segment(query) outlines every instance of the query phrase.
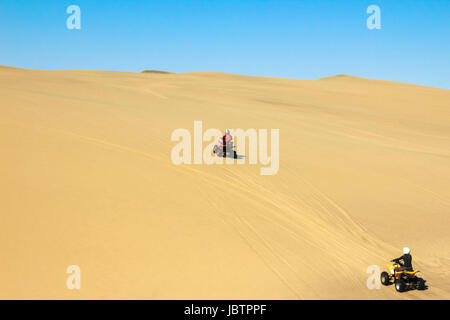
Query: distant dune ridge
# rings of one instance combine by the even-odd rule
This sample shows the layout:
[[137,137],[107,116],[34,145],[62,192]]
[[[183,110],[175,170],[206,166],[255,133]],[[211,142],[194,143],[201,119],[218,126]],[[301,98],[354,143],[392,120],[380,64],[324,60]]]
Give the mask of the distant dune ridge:
[[327,80],[338,79],[365,79],[363,78],[357,77],[349,75],[344,74],[340,74],[338,75],[332,76],[320,78],[319,80],[324,80],[329,79]]
[[140,73],[145,73],[160,74],[172,74],[172,72],[165,71],[155,70],[144,70]]
[[[0,159],[0,298],[117,299],[409,299],[450,298],[450,215],[450,90],[344,76],[315,80],[301,80],[212,73],[189,73],[158,76],[161,71],[138,73],[95,71],[42,71],[0,67],[0,130],[2,155]],[[280,132],[280,170],[275,176],[261,176],[258,165],[174,165],[171,161],[171,134],[177,127],[192,130],[193,120],[202,120],[204,128],[278,128]],[[397,294],[392,286],[374,290],[367,289],[368,267],[376,264],[383,270],[390,259],[400,256],[403,246],[411,247],[414,266],[422,271],[430,289]],[[67,290],[68,265],[78,265],[81,269],[81,290]]]

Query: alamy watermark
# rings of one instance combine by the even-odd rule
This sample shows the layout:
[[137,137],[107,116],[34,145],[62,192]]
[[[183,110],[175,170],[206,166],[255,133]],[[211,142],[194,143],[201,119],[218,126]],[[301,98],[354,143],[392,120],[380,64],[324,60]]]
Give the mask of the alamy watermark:
[[73,289],[80,290],[81,288],[81,270],[79,266],[75,265],[71,265],[67,267],[66,272],[66,273],[70,274],[66,281],[66,285],[69,290],[75,290]]
[[366,9],[367,14],[371,14],[370,15],[367,19],[366,24],[368,29],[371,30],[377,29],[381,29],[381,10],[379,6],[375,5],[371,5]]
[[67,29],[71,30],[75,29],[80,30],[81,28],[81,10],[79,6],[75,5],[71,5],[67,7],[66,12],[66,13],[71,15],[66,19],[66,25]]
[[366,284],[367,288],[371,290],[376,289],[378,290],[381,289],[381,282],[380,277],[381,271],[379,266],[377,265],[370,265],[365,272],[371,275],[367,278]]
[[[173,163],[177,165],[184,164],[205,164],[209,165],[214,164],[243,164],[248,163],[254,165],[259,164],[263,166],[260,170],[260,175],[275,175],[279,169],[279,129],[270,129],[270,155],[268,154],[269,150],[269,129],[255,129],[251,128],[246,130],[240,129],[230,129],[230,136],[232,137],[234,146],[237,149],[233,152],[234,156],[228,156],[225,152],[223,157],[212,151],[218,150],[219,154],[223,153],[218,146],[223,136],[223,132],[219,129],[213,128],[208,129],[203,132],[203,125],[202,121],[194,121],[193,136],[188,129],[180,128],[174,130],[171,135],[171,141],[178,142],[172,149],[171,154],[171,159]],[[209,142],[204,148],[203,144],[204,142]],[[248,153],[246,154],[247,147],[248,145]]]

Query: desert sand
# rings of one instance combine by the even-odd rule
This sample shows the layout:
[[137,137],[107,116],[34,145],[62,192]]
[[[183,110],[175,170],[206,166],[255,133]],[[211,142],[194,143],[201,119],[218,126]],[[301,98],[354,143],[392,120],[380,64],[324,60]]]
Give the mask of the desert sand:
[[[217,73],[136,73],[97,71],[45,71],[0,67],[0,299],[412,299],[450,299],[450,90],[347,76],[338,76],[315,80],[302,80],[246,76]],[[275,176],[261,176],[259,165],[173,165],[170,156],[174,143],[169,139],[175,128],[192,129],[194,120],[202,120],[204,128],[280,128],[280,170]],[[393,286],[370,290],[366,286],[368,265],[378,265],[383,270],[390,259],[400,256],[405,245],[411,248],[413,263],[427,281],[428,290],[397,293]],[[77,264],[81,269],[81,290],[68,290],[66,267]]]

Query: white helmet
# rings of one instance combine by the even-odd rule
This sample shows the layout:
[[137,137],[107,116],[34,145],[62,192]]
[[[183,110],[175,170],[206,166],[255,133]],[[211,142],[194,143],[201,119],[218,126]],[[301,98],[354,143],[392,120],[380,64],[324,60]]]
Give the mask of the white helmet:
[[404,247],[403,250],[403,254],[409,254],[410,253],[410,249],[408,247]]
[[225,133],[228,134],[230,134],[230,130],[228,129],[226,129]]

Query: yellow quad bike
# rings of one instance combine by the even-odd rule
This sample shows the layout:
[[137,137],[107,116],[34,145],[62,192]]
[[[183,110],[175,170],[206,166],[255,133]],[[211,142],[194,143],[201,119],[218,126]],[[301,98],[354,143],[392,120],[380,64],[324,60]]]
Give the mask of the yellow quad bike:
[[383,271],[380,276],[381,283],[386,286],[390,285],[392,280],[394,281],[395,288],[398,292],[402,292],[413,289],[424,290],[425,288],[425,280],[416,275],[421,271],[396,271],[397,267],[398,268],[402,266],[398,263],[387,264],[388,272]]

